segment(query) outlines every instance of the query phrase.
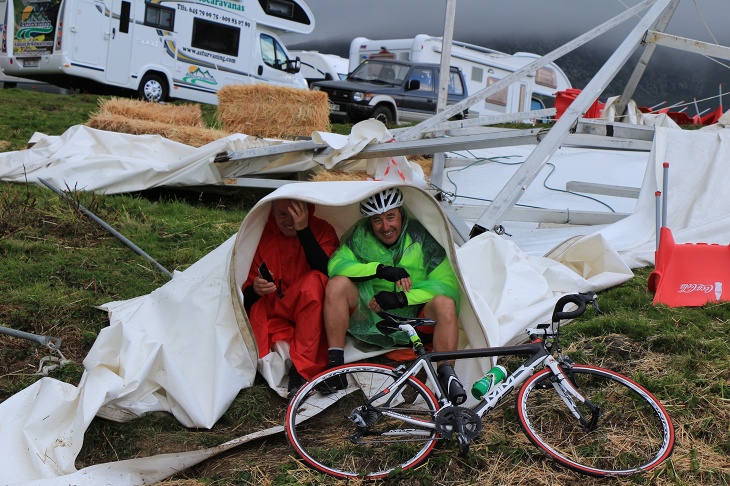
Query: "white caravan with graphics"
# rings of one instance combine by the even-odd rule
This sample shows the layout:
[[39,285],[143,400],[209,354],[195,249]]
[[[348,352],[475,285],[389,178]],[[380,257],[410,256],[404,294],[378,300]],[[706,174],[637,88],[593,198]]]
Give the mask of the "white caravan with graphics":
[[[526,77],[490,96],[483,101],[469,107],[469,117],[515,113],[554,107],[555,93],[572,87],[567,75],[554,63],[550,63],[536,71],[533,76]],[[475,45],[453,41],[451,49],[451,66],[460,68],[466,79],[468,92],[470,95],[478,92],[539,58],[536,54],[519,52],[512,55]],[[418,62],[440,63],[442,47],[442,38],[422,34],[410,39],[373,40],[362,37],[355,38],[351,43],[349,54],[350,72],[366,59],[373,58],[406,60]]]
[[299,72],[299,62],[291,57],[277,35],[284,32],[311,33],[315,24],[312,12],[302,0],[0,0],[6,4],[0,55],[0,65],[6,74],[51,83],[59,86],[109,94],[118,91],[133,92],[150,101],[162,101],[172,98],[217,104],[217,92],[223,85],[265,83],[307,89],[307,83]]

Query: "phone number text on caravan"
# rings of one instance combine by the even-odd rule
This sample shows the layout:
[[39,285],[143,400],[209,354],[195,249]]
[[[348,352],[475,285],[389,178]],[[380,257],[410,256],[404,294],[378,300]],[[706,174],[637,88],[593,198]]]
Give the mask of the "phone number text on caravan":
[[221,15],[203,9],[199,9],[194,7],[188,7],[182,4],[177,4],[177,8],[182,11],[190,13],[202,17],[206,17],[218,21],[218,20],[222,21],[238,26],[250,27],[250,23],[248,21],[241,19],[236,19],[225,15]]

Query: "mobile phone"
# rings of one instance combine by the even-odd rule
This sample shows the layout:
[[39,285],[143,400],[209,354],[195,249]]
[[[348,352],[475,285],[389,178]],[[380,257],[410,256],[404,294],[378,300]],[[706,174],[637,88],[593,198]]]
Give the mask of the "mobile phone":
[[269,282],[274,282],[273,276],[272,276],[265,263],[266,262],[262,262],[258,268],[258,272],[261,278],[262,278]]

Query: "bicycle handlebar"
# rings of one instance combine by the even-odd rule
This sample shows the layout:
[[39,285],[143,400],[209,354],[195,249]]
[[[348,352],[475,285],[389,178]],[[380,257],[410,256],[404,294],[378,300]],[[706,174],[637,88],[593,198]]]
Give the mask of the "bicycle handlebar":
[[[556,323],[561,320],[576,318],[584,313],[586,308],[586,304],[591,303],[599,314],[601,312],[596,302],[598,297],[594,292],[589,292],[585,293],[573,294],[562,296],[557,302],[554,309],[551,322]],[[564,307],[570,303],[576,304],[578,308],[572,311],[563,311]]]

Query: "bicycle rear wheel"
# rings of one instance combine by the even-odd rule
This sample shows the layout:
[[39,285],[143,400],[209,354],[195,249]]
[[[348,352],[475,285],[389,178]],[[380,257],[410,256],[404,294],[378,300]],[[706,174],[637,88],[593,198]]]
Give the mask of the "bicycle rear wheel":
[[660,402],[645,389],[630,379],[612,371],[585,365],[573,365],[572,369],[562,368],[566,377],[583,396],[600,410],[596,416],[584,402],[575,404],[586,420],[597,419],[591,427],[583,426],[568,408],[553,385],[555,375],[547,368],[534,375],[523,384],[517,396],[517,412],[521,427],[531,442],[559,463],[578,472],[598,477],[617,476],[626,476],[649,470],[659,465],[670,456],[674,445],[674,432],[670,417]]
[[[399,376],[392,367],[369,364],[357,364],[334,368],[316,377],[301,388],[292,399],[287,410],[285,426],[288,440],[307,465],[321,472],[340,478],[356,478],[377,479],[386,477],[396,469],[406,470],[418,466],[428,458],[438,439],[434,419],[439,404],[431,390],[414,377],[410,377],[398,389],[391,387]],[[347,388],[335,391],[325,385],[341,379],[346,379]]]

